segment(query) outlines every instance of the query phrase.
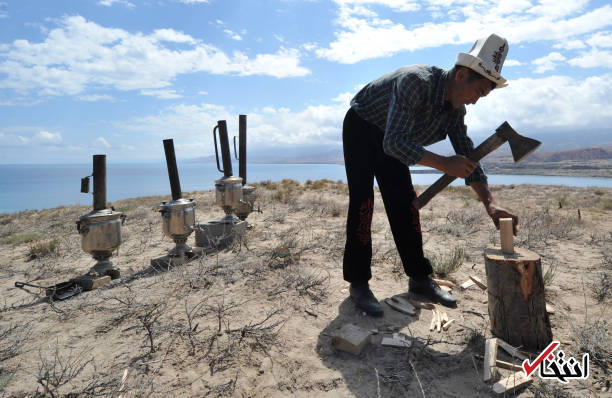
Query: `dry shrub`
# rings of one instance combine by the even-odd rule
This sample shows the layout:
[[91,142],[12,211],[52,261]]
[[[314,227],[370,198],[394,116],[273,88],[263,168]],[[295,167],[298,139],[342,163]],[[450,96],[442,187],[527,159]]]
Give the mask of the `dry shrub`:
[[45,236],[35,233],[29,233],[27,234],[14,234],[4,237],[0,240],[0,244],[19,244],[30,243],[36,241],[45,239]]
[[520,216],[521,224],[517,238],[517,244],[531,248],[547,245],[551,238],[562,239],[574,239],[578,234],[573,232],[578,226],[582,225],[582,221],[577,218],[540,212],[532,212],[525,215]]
[[436,255],[438,254],[430,254],[426,256],[431,262],[434,273],[438,275],[443,277],[449,275],[457,270],[465,259],[465,253],[463,247],[455,247],[450,253],[446,254]]
[[590,360],[598,365],[606,371],[612,362],[612,348],[609,333],[608,321],[604,319],[598,319],[590,322],[587,317],[583,326],[577,327],[572,323],[570,323],[573,333],[574,347],[579,354],[586,353],[590,353]]
[[596,300],[600,303],[604,302],[612,296],[612,276],[609,271],[604,271],[599,273],[593,278],[590,288]]
[[30,245],[28,252],[28,257],[30,260],[59,254],[59,241],[55,238],[47,241],[38,241]]

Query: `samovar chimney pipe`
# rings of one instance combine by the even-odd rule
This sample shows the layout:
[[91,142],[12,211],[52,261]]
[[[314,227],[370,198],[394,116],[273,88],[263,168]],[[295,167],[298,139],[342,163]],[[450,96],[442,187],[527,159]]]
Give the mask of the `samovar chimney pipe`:
[[244,186],[247,182],[246,177],[246,145],[247,115],[239,115],[239,175],[242,179],[242,183]]
[[165,153],[168,173],[172,195],[172,200],[177,200],[182,198],[182,194],[178,172],[173,141],[173,139],[164,139],[163,142]]
[[230,177],[233,175],[230,150],[228,136],[226,121],[221,119],[218,123],[218,127],[220,143],[222,158],[223,168],[223,172],[225,177]]
[[95,211],[106,209],[106,199],[107,195],[106,188],[106,155],[93,155],[93,206]]

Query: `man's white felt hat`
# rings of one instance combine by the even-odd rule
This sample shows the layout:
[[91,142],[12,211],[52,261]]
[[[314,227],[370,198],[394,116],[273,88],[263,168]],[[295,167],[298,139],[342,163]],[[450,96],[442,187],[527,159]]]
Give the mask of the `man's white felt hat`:
[[507,40],[495,34],[491,34],[490,36],[483,38],[477,40],[471,50],[467,53],[459,52],[457,58],[455,65],[459,65],[467,67],[482,75],[496,84],[496,88],[507,87],[506,79],[502,77],[500,73],[508,51],[508,44]]

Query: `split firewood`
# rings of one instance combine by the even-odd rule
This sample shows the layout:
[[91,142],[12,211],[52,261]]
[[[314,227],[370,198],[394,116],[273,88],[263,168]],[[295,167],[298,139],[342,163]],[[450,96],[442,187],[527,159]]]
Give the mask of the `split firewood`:
[[485,345],[484,366],[483,380],[486,382],[490,380],[495,377],[496,373],[496,362],[498,342],[496,338],[486,339]]
[[470,279],[483,290],[485,290],[487,289],[487,285],[483,283],[481,279],[475,276],[470,276]]
[[464,290],[474,285],[475,284],[471,279],[467,281],[466,281],[460,285],[460,287],[463,291]]
[[[517,371],[521,371],[523,370],[522,366],[518,364],[514,364],[509,362],[497,359],[495,362],[495,366],[499,368],[500,368],[517,372]],[[475,355],[476,358],[484,361],[484,356],[480,355]]]
[[500,348],[501,348],[509,354],[514,357],[518,358],[522,360],[528,359],[527,356],[522,353],[516,348],[499,338],[498,339],[498,344]]
[[442,327],[444,331],[446,331],[450,328],[451,324],[456,320],[454,319],[450,319],[449,321],[444,323]]
[[355,325],[349,324],[345,324],[342,328],[337,331],[332,337],[331,343],[334,348],[351,353],[355,355],[359,355],[365,346],[371,342],[371,333]]
[[455,283],[454,283],[451,281],[440,279],[434,279],[436,278],[432,279],[440,286],[444,286],[448,287],[452,289],[452,288],[456,287]]
[[429,330],[432,331],[436,328],[436,321],[437,317],[435,309],[432,309],[432,319],[430,323],[430,327]]
[[446,292],[452,292],[452,288],[448,287],[449,286],[439,285],[440,289]]
[[446,322],[450,321],[449,320],[448,316],[446,312],[442,312],[441,321],[442,327]]
[[509,391],[519,388],[532,382],[534,378],[526,378],[524,371],[516,372],[510,376],[503,379],[493,385],[493,391],[498,394],[504,394]]

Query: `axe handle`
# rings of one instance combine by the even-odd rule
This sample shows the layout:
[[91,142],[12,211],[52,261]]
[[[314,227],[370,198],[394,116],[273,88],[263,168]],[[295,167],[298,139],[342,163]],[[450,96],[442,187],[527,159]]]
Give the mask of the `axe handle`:
[[[426,205],[431,199],[457,178],[444,173],[444,175],[438,179],[435,183],[430,186],[411,203],[416,209],[420,209]],[[508,139],[496,133],[488,138],[472,151],[468,157],[470,159],[476,162],[480,161],[485,156],[496,149],[504,143]]]

